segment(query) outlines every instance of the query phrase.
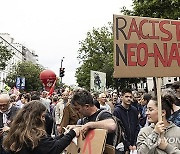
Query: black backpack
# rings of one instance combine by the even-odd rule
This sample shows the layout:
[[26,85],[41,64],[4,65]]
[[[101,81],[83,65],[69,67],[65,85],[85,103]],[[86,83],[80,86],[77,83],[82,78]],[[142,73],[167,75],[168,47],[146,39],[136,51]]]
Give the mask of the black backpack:
[[[125,132],[124,134],[125,130],[123,126],[122,121],[116,117],[112,115],[113,120],[115,121],[117,125],[114,138],[113,142],[113,146],[116,148],[118,145],[122,143],[123,144],[124,144],[125,138]],[[98,114],[96,118],[96,121],[99,121],[100,117],[103,113],[108,112],[109,114],[109,112],[105,110],[101,110]]]

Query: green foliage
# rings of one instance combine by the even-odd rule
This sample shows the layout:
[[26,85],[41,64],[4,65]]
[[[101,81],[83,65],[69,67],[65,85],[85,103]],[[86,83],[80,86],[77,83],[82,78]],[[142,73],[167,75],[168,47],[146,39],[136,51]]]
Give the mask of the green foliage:
[[133,10],[129,10],[124,7],[122,8],[121,12],[122,12],[127,15],[141,16],[146,17],[162,18],[167,19],[175,19],[177,20],[180,15],[180,10],[179,12],[180,5],[180,1],[178,0],[133,0]]
[[39,77],[40,73],[43,69],[37,64],[33,64],[32,62],[20,62],[22,63],[18,63],[18,64],[13,66],[13,69],[9,72],[7,77],[5,81],[5,83],[11,87],[13,87],[15,86],[16,78],[19,77],[25,77],[26,83],[25,87],[25,91],[30,92],[28,91],[33,91],[42,89],[42,84]]
[[7,46],[4,46],[2,41],[1,43],[0,41],[0,69],[4,70],[7,65],[8,60],[11,59],[14,53],[10,50],[8,50]]
[[108,27],[97,28],[97,29],[93,28],[92,32],[88,32],[87,34],[87,38],[83,41],[80,42],[81,47],[78,51],[78,58],[80,62],[82,64],[76,71],[77,83],[78,83],[80,87],[87,88],[85,89],[90,90],[90,70],[103,72],[106,73],[106,84],[107,88],[112,88],[112,87],[117,89],[126,87],[132,83],[136,83],[140,81],[140,80],[136,78],[128,79],[127,78],[123,79],[114,79],[113,76],[113,70],[114,72],[113,65],[113,40],[112,27],[110,23]]
[[78,58],[80,62],[82,64],[76,71],[77,82],[81,88],[82,87],[83,87],[89,90],[90,88],[90,70],[103,72],[107,74],[106,75],[107,79],[106,79],[108,87],[112,85],[113,77],[112,78],[113,70],[113,42],[112,27],[110,23],[108,27],[96,28],[98,29],[93,28],[92,32],[88,32],[87,34],[87,38],[83,41],[80,42],[81,47],[78,51]]

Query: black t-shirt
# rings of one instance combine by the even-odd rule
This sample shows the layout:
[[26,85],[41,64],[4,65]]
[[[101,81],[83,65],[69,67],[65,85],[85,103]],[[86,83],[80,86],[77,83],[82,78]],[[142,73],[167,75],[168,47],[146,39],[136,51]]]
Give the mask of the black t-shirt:
[[[85,117],[83,120],[82,124],[85,124],[89,122],[96,121],[96,119],[98,115],[102,110],[99,110],[92,115],[88,117]],[[112,116],[112,114],[111,113],[107,111],[108,112],[105,112],[101,113],[101,114],[98,118],[99,120],[98,121],[104,120],[107,119],[113,119]],[[111,133],[108,133],[107,135],[106,144],[113,145],[113,141],[115,134],[115,132]]]

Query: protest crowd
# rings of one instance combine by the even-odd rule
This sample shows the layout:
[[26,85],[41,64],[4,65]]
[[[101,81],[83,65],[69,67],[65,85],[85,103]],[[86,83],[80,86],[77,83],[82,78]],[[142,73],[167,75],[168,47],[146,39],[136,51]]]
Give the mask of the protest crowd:
[[[91,129],[105,129],[107,132],[106,144],[111,145],[114,149],[116,154],[126,154],[130,153],[149,154],[180,154],[180,92],[180,82],[175,82],[172,87],[163,91],[161,96],[162,112],[162,121],[158,121],[158,111],[157,98],[151,94],[143,92],[133,91],[131,89],[127,88],[122,89],[121,92],[113,91],[109,93],[92,93],[84,89],[71,90],[67,88],[63,89],[59,92],[54,91],[51,96],[47,91],[35,91],[28,93],[21,93],[18,91],[9,94],[5,93],[0,93],[0,140],[1,144],[0,151],[1,154],[55,154],[66,153],[68,145],[70,145],[74,137],[78,137],[81,135],[84,140]],[[116,141],[117,135],[120,139]]]

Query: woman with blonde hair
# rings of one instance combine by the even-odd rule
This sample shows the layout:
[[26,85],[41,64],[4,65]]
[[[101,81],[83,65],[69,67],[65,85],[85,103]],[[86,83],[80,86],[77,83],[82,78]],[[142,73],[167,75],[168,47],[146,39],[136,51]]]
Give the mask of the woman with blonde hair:
[[46,108],[43,104],[36,100],[37,101],[32,101],[24,105],[22,109],[18,112],[13,122],[12,123],[10,130],[3,142],[3,146],[6,151],[12,154],[58,154],[62,152],[71,142],[74,137],[79,135],[79,128],[74,128],[76,129],[70,130],[67,134],[62,137],[58,137],[54,139],[46,134],[44,123],[45,119]]
[[142,128],[139,133],[138,135],[137,142],[137,150],[139,154],[180,154],[180,127],[178,127],[174,124],[168,120],[171,115],[172,107],[172,101],[175,101],[172,95],[167,94],[162,97],[161,102],[162,100],[162,121],[158,121],[158,107],[157,98],[153,98],[148,102],[147,107],[146,115],[147,115],[148,122],[152,123],[151,124],[150,126]]

